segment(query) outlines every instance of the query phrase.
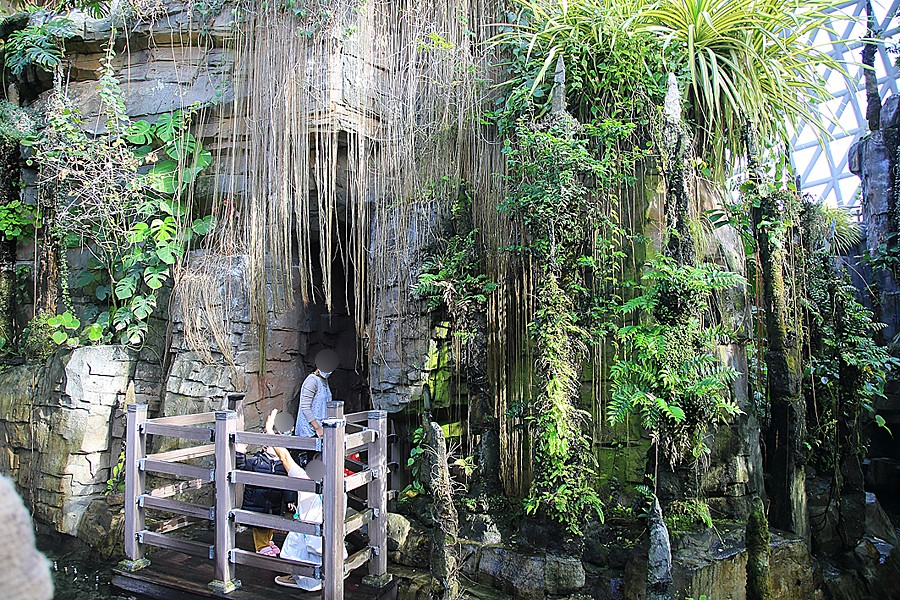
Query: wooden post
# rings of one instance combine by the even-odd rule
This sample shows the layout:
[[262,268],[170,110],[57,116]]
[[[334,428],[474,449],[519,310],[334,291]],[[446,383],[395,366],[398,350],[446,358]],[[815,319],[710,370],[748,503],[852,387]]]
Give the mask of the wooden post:
[[327,410],[327,418],[340,419],[344,419],[344,403],[341,401],[335,401],[333,400],[328,402],[326,406]]
[[239,588],[241,584],[235,577],[235,566],[231,561],[230,552],[235,546],[235,524],[230,514],[235,507],[235,486],[229,479],[229,473],[235,469],[235,444],[233,436],[237,427],[237,412],[230,410],[216,412],[215,431],[215,508],[214,512],[215,522],[215,580],[207,585],[213,592],[228,593]]
[[344,558],[344,523],[346,511],[346,501],[344,491],[344,446],[346,422],[343,418],[343,403],[335,403],[334,407],[329,403],[329,413],[340,414],[340,418],[330,417],[323,422],[324,436],[324,461],[326,470],[323,499],[323,553],[323,597],[327,600],[343,600]]
[[124,548],[127,559],[120,562],[120,569],[133,572],[148,566],[150,562],[144,555],[144,546],[139,542],[137,534],[145,529],[144,509],[138,505],[138,499],[145,491],[145,473],[140,468],[140,462],[146,455],[146,435],[143,431],[143,424],[147,419],[147,404],[128,404],[126,413],[125,466],[125,488],[124,497],[125,523],[124,527],[125,533]]
[[388,485],[387,446],[387,412],[374,410],[369,412],[367,428],[376,432],[375,441],[368,443],[368,467],[375,473],[375,477],[368,487],[368,505],[373,511],[373,519],[368,526],[369,543],[374,554],[369,562],[369,576],[363,580],[367,585],[380,588],[391,582],[392,577],[387,571],[387,497]]

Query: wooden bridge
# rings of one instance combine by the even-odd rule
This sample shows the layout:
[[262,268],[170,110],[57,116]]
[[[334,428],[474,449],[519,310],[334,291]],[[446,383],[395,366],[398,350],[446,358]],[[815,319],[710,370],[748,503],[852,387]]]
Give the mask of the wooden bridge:
[[[234,410],[148,419],[146,405],[131,404],[127,411],[125,474],[125,559],[112,575],[116,587],[157,598],[197,598],[201,597],[260,598],[298,597],[299,590],[276,587],[271,574],[292,574],[321,580],[323,599],[342,600],[345,596],[345,577],[368,563],[368,577],[348,583],[348,598],[386,598],[397,594],[387,570],[386,524],[387,484],[387,420],[385,411],[368,411],[343,415],[343,403],[331,402],[322,439],[241,431],[237,414]],[[326,468],[324,479],[318,481],[236,470],[236,444],[263,445],[321,452]],[[322,494],[324,519],[319,523],[242,510],[237,502],[242,484]],[[240,525],[323,536],[322,564],[264,556],[238,546],[236,531]],[[194,441],[194,446],[147,455],[148,435]],[[174,498],[187,491],[207,487],[214,487],[214,502],[207,507]],[[167,474],[177,482],[147,491],[147,473]],[[176,515],[152,530],[147,527],[146,510]],[[205,521],[209,523],[207,531],[189,537],[173,533],[181,527]],[[356,498],[365,487],[365,500],[356,500],[356,510],[348,518],[346,497]],[[359,548],[344,560],[345,540],[351,535]],[[149,561],[146,550],[151,546],[164,549],[153,553]],[[242,586],[239,574],[250,580],[251,586]],[[346,457],[358,454],[366,459],[358,461]],[[261,578],[260,569],[271,575]],[[203,466],[194,464],[202,457]]]

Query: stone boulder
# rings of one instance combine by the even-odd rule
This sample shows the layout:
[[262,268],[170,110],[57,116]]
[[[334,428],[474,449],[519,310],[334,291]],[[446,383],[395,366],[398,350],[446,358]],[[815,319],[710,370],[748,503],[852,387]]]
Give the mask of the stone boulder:
[[37,520],[62,533],[76,536],[96,500],[104,501],[111,466],[117,461],[122,445],[125,393],[134,372],[135,358],[132,352],[120,346],[89,346],[55,354],[43,368],[29,365],[7,369],[0,374],[0,437],[3,441],[4,452],[0,453],[0,469],[12,477]]

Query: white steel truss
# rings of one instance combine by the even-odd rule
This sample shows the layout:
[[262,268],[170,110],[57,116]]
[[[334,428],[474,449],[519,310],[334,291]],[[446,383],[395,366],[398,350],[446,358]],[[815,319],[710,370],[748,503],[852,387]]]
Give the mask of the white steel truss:
[[[832,137],[823,144],[817,140],[815,128],[808,124],[803,125],[792,140],[794,165],[800,177],[803,190],[829,204],[843,206],[857,211],[859,203],[859,179],[848,170],[848,152],[853,142],[868,131],[865,115],[866,103],[863,69],[861,63],[862,39],[866,33],[865,0],[850,0],[838,9],[847,19],[835,19],[832,23],[833,31],[819,30],[809,42],[813,44],[835,43],[831,54],[844,65],[849,77],[830,70],[824,73],[828,88],[834,97],[818,107],[821,112],[834,118],[835,123],[828,123],[825,128]],[[896,17],[900,4],[900,0],[871,0],[880,36],[888,43],[880,43],[876,54],[875,67],[882,100],[897,92],[898,56],[889,50],[900,32]]]

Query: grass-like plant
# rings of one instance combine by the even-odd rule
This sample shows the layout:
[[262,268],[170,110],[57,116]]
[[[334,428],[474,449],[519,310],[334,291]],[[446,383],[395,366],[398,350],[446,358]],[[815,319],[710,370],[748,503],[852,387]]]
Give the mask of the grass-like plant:
[[[803,120],[821,128],[822,118],[815,106],[830,97],[822,74],[829,69],[844,74],[843,66],[828,54],[833,42],[818,45],[810,42],[811,33],[827,28],[834,15],[828,11],[837,6],[837,0],[644,0],[639,2],[587,0],[515,0],[523,16],[502,35],[499,39],[519,38],[530,56],[542,64],[533,81],[537,89],[559,55],[564,55],[567,64],[584,65],[583,72],[596,74],[596,83],[609,68],[606,59],[624,36],[647,40],[644,53],[630,57],[631,68],[651,82],[660,75],[652,69],[661,60],[669,72],[677,74],[687,111],[685,115],[695,135],[696,151],[723,177],[727,160],[746,155],[741,130],[750,122],[761,140],[785,141],[790,128]],[[590,78],[582,82],[584,95],[605,97]]]

